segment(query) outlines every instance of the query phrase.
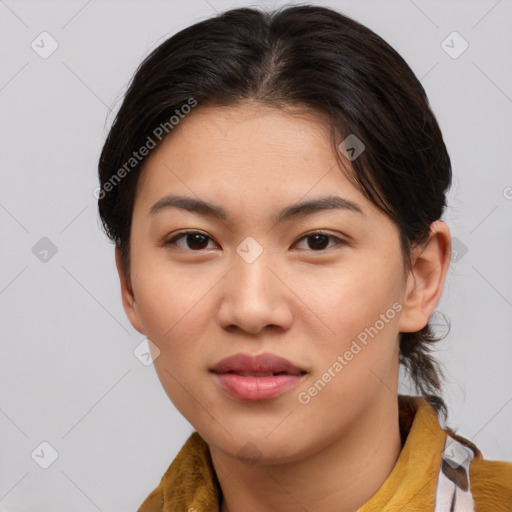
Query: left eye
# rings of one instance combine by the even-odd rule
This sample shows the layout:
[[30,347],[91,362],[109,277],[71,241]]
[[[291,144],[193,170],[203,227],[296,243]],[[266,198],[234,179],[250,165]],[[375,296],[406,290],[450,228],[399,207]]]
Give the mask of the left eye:
[[309,249],[316,251],[320,251],[333,246],[327,247],[325,246],[329,244],[329,239],[336,241],[340,244],[344,243],[342,240],[332,235],[325,234],[325,233],[318,232],[316,233],[311,233],[302,237],[299,241],[305,240]]

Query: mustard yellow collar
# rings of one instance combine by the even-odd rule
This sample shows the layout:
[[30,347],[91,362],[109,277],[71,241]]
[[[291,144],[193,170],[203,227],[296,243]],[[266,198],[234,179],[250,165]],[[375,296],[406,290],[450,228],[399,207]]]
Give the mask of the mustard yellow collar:
[[[436,482],[447,432],[479,454],[478,448],[449,429],[443,430],[440,426],[435,410],[423,397],[398,396],[400,413],[399,420],[401,433],[404,444],[398,459],[392,471],[384,483],[374,496],[360,508],[358,512],[380,512],[406,510],[413,503],[417,510],[434,510]],[[208,446],[198,433],[194,432],[186,442],[162,478],[159,485],[142,504],[137,512],[174,512],[178,510],[186,511],[193,509],[203,512],[219,512],[221,489],[214,470]]]

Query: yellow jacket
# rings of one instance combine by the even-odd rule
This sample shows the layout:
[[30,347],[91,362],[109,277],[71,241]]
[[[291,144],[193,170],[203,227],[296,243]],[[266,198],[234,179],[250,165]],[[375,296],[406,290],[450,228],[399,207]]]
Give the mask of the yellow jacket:
[[[442,429],[435,411],[423,397],[399,396],[400,420],[400,430],[405,442],[394,468],[380,489],[357,512],[435,512],[436,492],[447,434],[473,451],[474,456],[469,466],[469,480],[475,512],[512,512],[512,462],[485,460],[475,445],[449,428]],[[221,491],[212,463],[208,446],[198,433],[194,432],[186,442],[162,478],[157,488],[150,494],[139,508],[137,512],[186,512],[194,510],[198,512],[219,512]]]

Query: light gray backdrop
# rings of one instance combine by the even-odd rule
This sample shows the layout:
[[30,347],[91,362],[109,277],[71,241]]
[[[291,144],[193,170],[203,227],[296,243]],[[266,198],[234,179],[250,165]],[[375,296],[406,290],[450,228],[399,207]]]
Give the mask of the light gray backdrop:
[[[112,247],[100,230],[95,197],[97,161],[103,141],[128,81],[143,57],[164,39],[188,25],[229,8],[250,4],[243,1],[204,0],[174,1],[30,1],[0,0],[0,77],[1,161],[0,215],[2,248],[0,255],[0,508],[3,512],[133,511],[156,485],[192,429],[168,401],[152,366],[146,366],[132,353],[144,338],[131,327],[122,309]],[[446,399],[451,410],[448,423],[479,446],[487,458],[512,460],[512,270],[512,174],[511,170],[512,110],[512,1],[472,1],[312,1],[335,8],[369,26],[399,51],[422,81],[441,126],[453,163],[454,181],[445,218],[456,240],[453,261],[440,308],[452,320],[451,334],[440,346],[440,357],[447,367]],[[251,4],[273,7],[283,3],[266,1]]]

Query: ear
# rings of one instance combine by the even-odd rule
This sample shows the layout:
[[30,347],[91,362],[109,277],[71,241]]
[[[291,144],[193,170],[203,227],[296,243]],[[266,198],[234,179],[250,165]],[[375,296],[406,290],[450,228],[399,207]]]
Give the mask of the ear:
[[122,301],[123,307],[128,318],[133,327],[142,334],[145,334],[140,317],[130,278],[126,275],[122,264],[121,251],[119,247],[115,247],[115,261],[120,280]]
[[443,221],[436,221],[430,225],[429,238],[425,245],[415,248],[411,257],[411,268],[408,274],[402,304],[403,308],[398,325],[399,332],[416,332],[422,329],[427,323],[430,316],[436,308],[442,293],[445,277],[449,267],[451,258],[451,237],[449,227]]

